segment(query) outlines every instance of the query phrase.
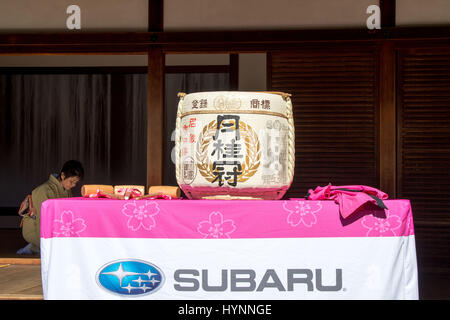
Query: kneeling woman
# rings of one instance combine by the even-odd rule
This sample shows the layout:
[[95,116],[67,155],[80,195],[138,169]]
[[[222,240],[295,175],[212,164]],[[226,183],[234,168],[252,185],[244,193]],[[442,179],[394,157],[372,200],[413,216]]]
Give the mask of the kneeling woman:
[[35,219],[29,216],[25,216],[23,219],[23,223],[22,234],[24,238],[29,244],[25,247],[17,251],[17,254],[36,254],[40,253],[40,228],[41,204],[46,200],[51,199],[72,197],[71,189],[84,177],[84,170],[82,164],[76,160],[68,160],[63,166],[59,174],[51,174],[48,181],[39,186],[32,191],[32,204],[36,211]]

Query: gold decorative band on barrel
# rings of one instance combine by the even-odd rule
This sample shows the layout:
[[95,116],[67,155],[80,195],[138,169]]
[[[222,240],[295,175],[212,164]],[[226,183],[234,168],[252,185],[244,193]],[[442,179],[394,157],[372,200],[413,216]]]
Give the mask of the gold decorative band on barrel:
[[[223,110],[219,113],[224,114],[257,114],[273,116],[282,117],[288,119],[288,115],[275,112],[265,111],[238,110]],[[217,110],[205,110],[203,111],[195,111],[185,112],[181,114],[181,118],[192,115],[201,114],[217,114]]]
[[[257,91],[255,92],[265,93],[281,95],[284,100],[287,100],[287,98],[291,97],[291,94],[286,93],[282,92],[274,91]],[[183,92],[180,92],[176,95],[180,98],[183,99],[187,94]]]

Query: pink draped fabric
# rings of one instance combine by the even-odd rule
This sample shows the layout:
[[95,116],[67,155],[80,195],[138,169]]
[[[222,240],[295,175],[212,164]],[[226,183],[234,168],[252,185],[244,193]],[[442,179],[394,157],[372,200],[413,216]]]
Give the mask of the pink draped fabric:
[[334,200],[339,206],[340,213],[344,219],[348,217],[364,207],[365,204],[370,203],[380,207],[380,208],[387,209],[382,200],[388,199],[388,195],[385,193],[375,188],[362,185],[333,186],[330,184],[323,187],[318,186],[315,190],[310,189],[307,198],[309,200]]
[[41,238],[64,237],[106,237],[129,238],[173,238],[184,239],[207,238],[271,238],[348,237],[385,237],[408,236],[414,234],[411,206],[409,200],[385,200],[388,210],[380,210],[376,207],[368,209],[361,209],[358,214],[343,220],[339,213],[339,206],[333,201],[309,200],[302,199],[294,200],[169,200],[154,199],[134,200],[123,200],[100,198],[47,199],[42,205],[41,224]]

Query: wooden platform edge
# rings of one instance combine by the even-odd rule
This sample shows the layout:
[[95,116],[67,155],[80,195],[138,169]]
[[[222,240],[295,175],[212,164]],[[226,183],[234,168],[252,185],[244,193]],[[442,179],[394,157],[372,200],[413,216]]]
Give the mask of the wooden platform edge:
[[43,295],[32,295],[14,294],[0,294],[0,300],[44,300],[43,297]]
[[25,265],[40,265],[41,263],[41,259],[39,258],[0,258],[0,264],[6,264]]

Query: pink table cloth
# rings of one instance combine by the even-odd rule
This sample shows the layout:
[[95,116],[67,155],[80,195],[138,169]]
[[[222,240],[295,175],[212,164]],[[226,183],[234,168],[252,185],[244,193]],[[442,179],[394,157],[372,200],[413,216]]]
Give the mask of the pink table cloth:
[[[208,200],[123,200],[73,198],[49,200],[43,203],[41,213],[41,253],[44,299],[115,299],[132,297],[140,299],[417,299],[417,269],[412,212],[409,200],[384,200],[387,210],[369,206],[346,219],[340,217],[338,205],[332,201],[313,201],[296,199],[286,201]],[[133,271],[139,263],[158,273],[160,278]],[[118,277],[118,271],[129,272],[125,278]]]

